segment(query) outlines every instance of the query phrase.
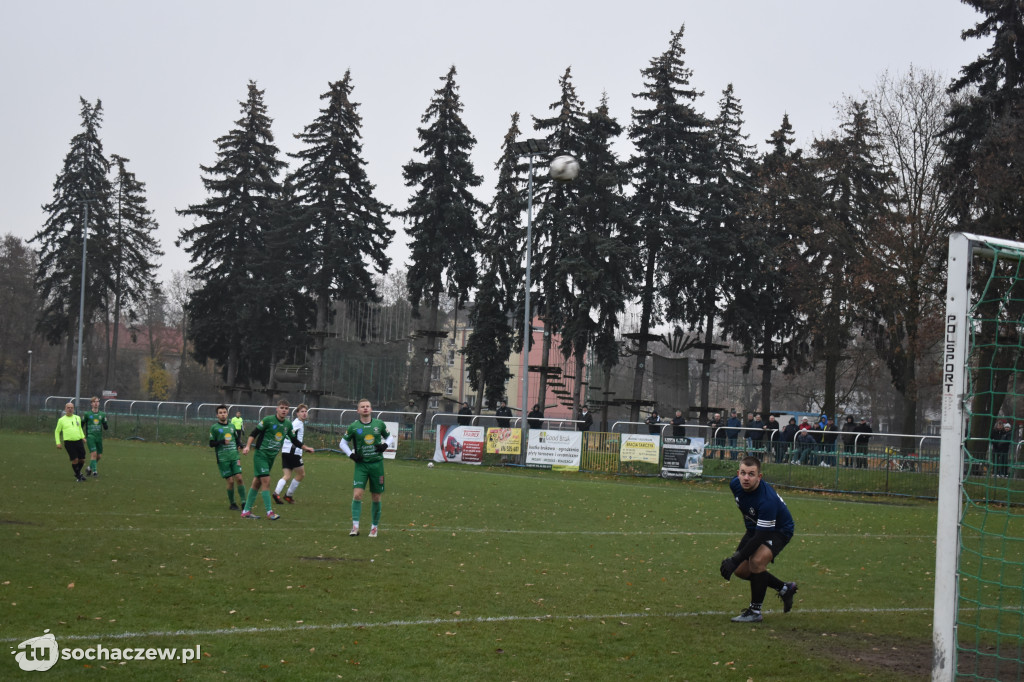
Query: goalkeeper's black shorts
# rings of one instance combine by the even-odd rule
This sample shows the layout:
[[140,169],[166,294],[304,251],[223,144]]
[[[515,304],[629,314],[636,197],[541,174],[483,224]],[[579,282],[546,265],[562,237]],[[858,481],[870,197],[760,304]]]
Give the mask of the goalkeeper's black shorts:
[[[773,556],[772,560],[779,555],[792,538],[792,536],[788,536],[776,531],[771,531],[761,544],[768,546],[771,551]],[[755,531],[748,530],[740,541],[737,547],[737,551],[743,548],[755,535]]]

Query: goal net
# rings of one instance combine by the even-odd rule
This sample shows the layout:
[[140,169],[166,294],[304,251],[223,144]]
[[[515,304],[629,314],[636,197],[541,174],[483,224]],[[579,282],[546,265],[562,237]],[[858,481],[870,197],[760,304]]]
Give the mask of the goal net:
[[942,420],[933,631],[934,652],[932,678],[936,682],[958,680],[1024,680],[1024,464],[1021,460],[1021,432],[1024,416],[1024,243],[959,233],[950,236],[942,376]]

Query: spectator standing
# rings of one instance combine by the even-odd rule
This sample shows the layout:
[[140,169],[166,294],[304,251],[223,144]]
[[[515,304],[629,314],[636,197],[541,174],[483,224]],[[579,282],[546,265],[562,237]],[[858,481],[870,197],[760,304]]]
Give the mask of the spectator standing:
[[999,419],[991,435],[992,455],[993,464],[992,468],[992,472],[995,477],[1006,478],[1008,473],[1009,453],[1010,447],[1012,443],[1012,425],[1008,422]]
[[855,442],[855,446],[858,457],[856,457],[856,468],[868,468],[868,443],[870,435],[873,431],[866,418],[862,417],[857,425],[854,429],[857,433],[863,435],[858,435]]
[[711,420],[706,424],[709,428],[709,437],[715,449],[711,451],[711,458],[714,458],[716,454],[724,461],[724,452],[720,449],[724,442],[722,430],[725,425],[721,417],[721,413],[714,413]]
[[774,461],[779,461],[780,453],[778,447],[780,444],[779,434],[780,426],[777,421],[775,415],[769,414],[763,428],[764,430],[764,438],[766,449],[766,455],[775,454]]
[[649,434],[654,435],[660,435],[661,430],[660,426],[662,422],[657,410],[653,410],[649,416],[645,421],[649,429]]
[[752,419],[748,425],[752,430],[748,431],[751,451],[756,451],[762,449],[764,430],[764,423],[759,415],[751,414]]
[[511,423],[511,419],[513,415],[511,410],[507,405],[505,401],[499,401],[499,405],[495,412],[497,426],[500,428],[509,428]]
[[842,430],[843,434],[842,437],[844,448],[844,466],[851,467],[855,465],[855,458],[851,457],[854,450],[856,435],[856,425],[853,415],[847,415]]
[[821,466],[828,467],[838,464],[835,454],[836,450],[836,441],[838,437],[838,428],[833,419],[829,418],[825,426],[821,435],[822,441],[822,449],[825,454],[822,459]]
[[737,444],[741,431],[742,423],[736,410],[732,410],[729,418],[726,424],[728,428],[726,433],[730,450],[730,458],[735,461],[738,456]]
[[673,428],[672,430],[673,438],[686,438],[685,425],[686,420],[681,410],[677,409],[675,415],[671,421]]
[[459,409],[457,421],[459,425],[466,426],[470,425],[472,420],[472,411],[467,402],[463,402],[460,409]]
[[527,416],[528,425],[530,429],[540,429],[543,421],[544,413],[541,409],[539,404],[535,404]]
[[788,461],[789,453],[794,448],[795,438],[798,431],[797,423],[795,418],[791,417],[783,429],[780,435],[780,439],[783,443],[783,458],[778,461],[783,462]]
[[577,430],[581,432],[588,432],[592,426],[593,422],[593,418],[586,405],[583,405],[577,419],[578,421],[577,426]]

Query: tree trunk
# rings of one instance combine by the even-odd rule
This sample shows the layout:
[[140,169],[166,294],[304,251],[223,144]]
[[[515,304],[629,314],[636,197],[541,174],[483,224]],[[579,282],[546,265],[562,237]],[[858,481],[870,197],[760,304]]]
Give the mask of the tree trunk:
[[312,337],[313,341],[311,348],[311,392],[307,397],[310,407],[320,407],[322,392],[325,384],[324,367],[324,354],[328,329],[328,309],[330,301],[329,296],[321,291],[317,298],[316,316],[314,333]]
[[428,419],[431,384],[431,377],[437,341],[437,333],[439,314],[439,296],[434,296],[430,303],[426,318],[422,318],[419,327],[420,335],[413,361],[414,365],[409,371],[409,393],[414,399],[422,418],[415,422],[414,435],[415,440],[422,440],[424,426]]
[[709,420],[710,382],[711,367],[712,361],[712,351],[714,320],[715,316],[713,310],[709,310],[707,317],[703,353],[701,367],[701,392],[700,405],[701,407],[699,417],[700,424],[706,424]]
[[650,331],[651,319],[653,315],[653,303],[655,294],[654,277],[654,270],[656,262],[656,249],[650,248],[645,266],[644,279],[642,294],[641,314],[636,365],[634,375],[632,402],[630,413],[630,422],[640,422],[640,408],[648,351],[648,342],[647,337]]

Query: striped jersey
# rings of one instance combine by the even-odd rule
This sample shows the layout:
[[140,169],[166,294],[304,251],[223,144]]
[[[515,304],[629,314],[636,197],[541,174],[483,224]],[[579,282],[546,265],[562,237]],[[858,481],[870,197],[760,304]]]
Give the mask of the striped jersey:
[[756,489],[751,492],[744,491],[737,476],[730,481],[730,486],[738,507],[744,518],[744,523],[747,531],[775,531],[791,537],[795,531],[795,525],[791,514],[787,506],[771,485],[762,479]]

